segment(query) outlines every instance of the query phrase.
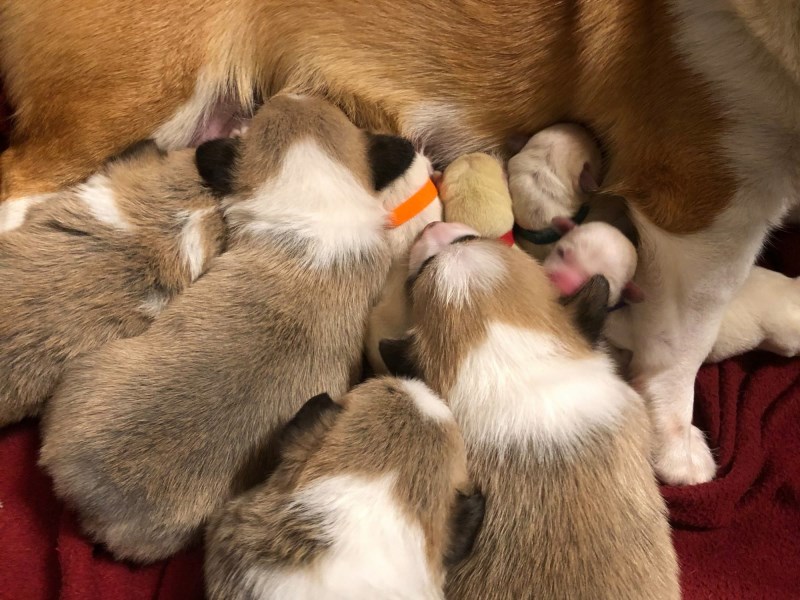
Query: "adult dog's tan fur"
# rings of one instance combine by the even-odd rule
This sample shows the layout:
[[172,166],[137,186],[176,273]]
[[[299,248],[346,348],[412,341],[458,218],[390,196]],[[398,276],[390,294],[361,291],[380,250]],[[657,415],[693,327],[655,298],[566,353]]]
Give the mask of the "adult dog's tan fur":
[[[76,357],[111,340],[141,334],[165,305],[202,273],[209,261],[223,249],[225,231],[218,200],[206,189],[196,170],[193,151],[177,151],[164,155],[153,143],[143,143],[103,167],[86,186],[80,186],[43,198],[23,210],[21,206],[4,205],[17,212],[18,226],[0,235],[0,327],[3,351],[0,355],[0,426],[37,414],[44,400],[51,394],[60,377]],[[193,240],[192,248],[182,246],[187,236]],[[102,221],[93,214],[93,207],[101,212]]]

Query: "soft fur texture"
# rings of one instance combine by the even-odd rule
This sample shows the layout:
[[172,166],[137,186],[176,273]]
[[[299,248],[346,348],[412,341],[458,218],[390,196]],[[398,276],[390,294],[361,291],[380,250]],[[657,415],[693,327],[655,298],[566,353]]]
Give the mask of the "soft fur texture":
[[[381,339],[399,337],[405,334],[410,325],[410,310],[405,283],[408,266],[408,258],[409,248],[420,232],[428,223],[442,219],[442,203],[438,196],[433,202],[413,218],[399,226],[391,229],[387,234],[392,256],[392,263],[381,298],[370,314],[365,345],[365,354],[373,373],[384,374],[388,372],[380,355],[378,345]],[[414,156],[412,165],[383,192],[382,199],[387,210],[392,210],[417,192],[428,180],[433,172],[430,162],[424,155],[418,153]]]
[[161,152],[153,142],[142,142],[109,162],[85,183],[34,202],[23,200],[4,203],[5,226],[0,235],[0,335],[0,426],[37,414],[63,374],[77,357],[110,341],[142,334],[170,300],[203,273],[209,261],[223,249],[225,233],[218,201],[206,190],[193,164],[193,151]]
[[444,221],[462,223],[474,228],[482,237],[499,238],[512,231],[514,224],[514,216],[505,173],[502,165],[495,157],[481,153],[473,153],[459,157],[445,169],[439,188],[444,210]]
[[45,193],[87,176],[105,155],[138,138],[154,135],[165,148],[196,140],[279,90],[322,93],[345,109],[359,125],[405,134],[440,167],[465,152],[499,150],[512,134],[534,132],[563,121],[585,124],[601,141],[607,158],[604,185],[626,199],[640,238],[640,264],[635,280],[649,300],[632,309],[634,353],[632,370],[655,413],[656,469],[665,481],[682,485],[710,480],[716,467],[703,435],[691,425],[695,373],[711,349],[726,306],[749,272],[767,232],[800,202],[800,52],[797,42],[797,0],[778,0],[766,6],[761,0],[640,0],[633,2],[514,0],[501,3],[378,0],[355,7],[346,1],[284,3],[273,0],[167,0],[142,7],[131,0],[67,3],[60,0],[8,0],[0,6],[0,63],[16,118],[10,148],[1,157],[3,199]]
[[206,574],[211,599],[315,600],[321,598],[347,598],[352,600],[441,598],[447,560],[452,563],[465,557],[482,518],[483,500],[468,483],[465,450],[459,429],[444,402],[419,381],[379,378],[360,385],[334,404],[327,395],[311,399],[288,425],[281,438],[280,465],[268,482],[229,504],[211,524],[207,533]]
[[[368,148],[370,136],[353,126],[340,111],[317,99],[277,96],[263,106],[242,138],[213,141],[197,150],[198,165],[214,189],[229,186],[232,194],[224,199],[226,218],[231,228],[228,251],[214,261],[206,275],[168,308],[144,336],[108,345],[80,362],[57,391],[44,421],[41,463],[53,477],[56,492],[76,509],[86,532],[120,558],[150,561],[170,555],[190,541],[210,514],[230,496],[261,479],[268,465],[272,436],[310,396],[325,391],[340,397],[359,374],[367,314],[383,288],[390,258],[384,227],[388,216],[378,197]],[[231,175],[206,163],[227,156]],[[213,150],[231,146],[234,152]]]
[[[488,497],[485,519],[470,557],[447,578],[446,597],[485,600],[529,597],[532,593],[551,599],[678,598],[680,594],[675,556],[670,539],[665,507],[648,460],[651,441],[648,416],[641,398],[617,376],[604,353],[594,350],[571,322],[582,313],[605,314],[609,286],[592,286],[592,294],[571,308],[562,307],[541,268],[531,258],[493,241],[464,237],[464,230],[445,223],[426,230],[420,241],[432,258],[411,266],[414,327],[407,347],[411,365],[449,404],[464,434],[471,476]],[[494,257],[487,286],[485,271],[489,254]],[[446,299],[455,296],[454,285],[464,301],[456,305]],[[467,277],[461,271],[461,264],[473,265]]]

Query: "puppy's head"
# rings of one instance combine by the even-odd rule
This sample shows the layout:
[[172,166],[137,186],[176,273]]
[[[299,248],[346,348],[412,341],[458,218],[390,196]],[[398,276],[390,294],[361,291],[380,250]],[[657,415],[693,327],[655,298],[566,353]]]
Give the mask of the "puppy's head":
[[562,295],[567,296],[574,294],[594,275],[603,275],[610,285],[609,304],[616,305],[623,296],[629,300],[639,299],[638,289],[632,281],[637,265],[637,256],[635,247],[619,230],[612,226],[601,222],[593,222],[584,225],[568,227],[563,237],[559,240],[543,263],[544,270]]
[[446,221],[463,223],[472,227],[484,237],[498,238],[512,230],[514,223],[511,198],[502,165],[492,156],[480,152],[461,156],[448,166],[443,174],[440,186],[440,192],[444,208],[444,217]]
[[311,399],[283,431],[280,444],[281,461],[276,484],[300,487],[333,477],[350,475],[367,481],[384,482],[389,486],[393,502],[402,514],[424,531],[428,558],[435,571],[441,572],[442,561],[458,561],[468,552],[482,519],[483,499],[468,481],[465,447],[458,427],[446,403],[420,381],[410,379],[377,378],[360,385],[335,403],[324,394]]
[[383,231],[387,214],[380,197],[382,191],[410,168],[415,156],[408,140],[390,136],[372,136],[353,125],[339,109],[320,99],[290,95],[272,97],[261,107],[252,120],[248,129],[239,137],[206,142],[196,149],[196,163],[201,176],[215,193],[225,196],[226,216],[234,230],[303,240],[320,257],[335,258],[343,253],[368,250],[385,237]]
[[421,375],[439,393],[446,397],[466,356],[486,339],[488,326],[502,324],[535,332],[555,344],[559,353],[579,357],[588,354],[606,316],[607,288],[594,288],[585,296],[577,294],[566,308],[558,299],[556,291],[537,262],[524,254],[499,242],[478,237],[475,230],[458,223],[435,223],[425,229],[411,250],[409,279],[414,327],[408,339],[381,342],[383,360],[395,372]]
[[190,150],[163,151],[151,140],[144,140],[134,144],[107,160],[102,170],[76,189],[76,194],[91,206],[100,220],[110,223],[118,230],[132,233],[154,258],[151,263],[158,266],[157,278],[165,288],[179,288],[200,276],[211,259],[223,250],[227,237],[218,198],[211,194],[198,174],[194,164],[194,152]]

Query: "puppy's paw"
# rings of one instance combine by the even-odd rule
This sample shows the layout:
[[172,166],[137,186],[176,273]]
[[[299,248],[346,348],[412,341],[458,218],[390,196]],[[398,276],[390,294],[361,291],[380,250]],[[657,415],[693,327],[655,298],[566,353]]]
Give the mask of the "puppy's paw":
[[654,466],[657,474],[663,482],[672,485],[690,485],[708,482],[713,479],[716,472],[716,464],[703,434],[696,426],[691,426],[689,436],[671,436],[665,437],[656,453]]

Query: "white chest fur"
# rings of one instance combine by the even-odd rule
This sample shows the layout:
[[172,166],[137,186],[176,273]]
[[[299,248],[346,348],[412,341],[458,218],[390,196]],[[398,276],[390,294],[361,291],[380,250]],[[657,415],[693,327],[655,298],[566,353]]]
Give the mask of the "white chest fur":
[[397,507],[392,490],[395,478],[388,476],[369,478],[341,475],[323,479],[297,493],[293,501],[313,514],[323,515],[327,534],[333,541],[332,546],[308,568],[299,570],[253,568],[247,575],[251,583],[252,597],[267,600],[372,600],[377,599],[408,600],[441,599],[441,582],[434,582],[425,558],[425,539],[420,527],[406,518]]
[[545,446],[575,444],[592,429],[613,427],[627,404],[636,394],[615,375],[609,359],[600,353],[584,359],[572,359],[559,352],[558,340],[540,333],[501,323],[490,324],[487,338],[465,358],[460,369],[457,382],[449,394],[450,405],[468,444],[504,449],[513,445],[531,442]]

